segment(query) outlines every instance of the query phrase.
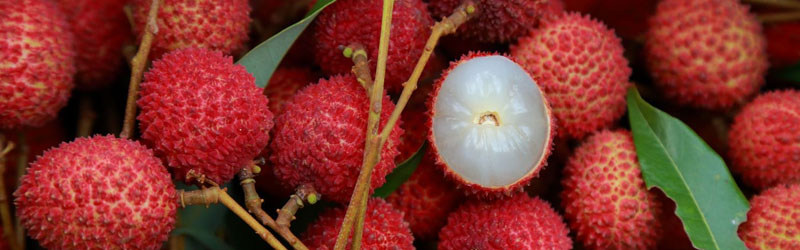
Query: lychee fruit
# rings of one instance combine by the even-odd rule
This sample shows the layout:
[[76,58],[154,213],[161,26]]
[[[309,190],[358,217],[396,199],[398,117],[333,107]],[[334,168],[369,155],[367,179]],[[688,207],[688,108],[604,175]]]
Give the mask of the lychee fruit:
[[471,53],[454,62],[435,84],[429,103],[429,129],[428,139],[437,164],[469,194],[489,198],[520,192],[525,185],[546,165],[546,160],[550,152],[554,131],[553,119],[548,102],[532,77],[518,64],[506,56],[476,53]]
[[776,67],[784,67],[800,63],[800,46],[796,46],[800,43],[800,22],[794,21],[796,22],[780,22],[766,26],[764,32],[767,43],[767,50],[771,64]]
[[741,238],[749,249],[757,250],[776,249],[800,249],[800,207],[800,183],[792,184],[781,184],[765,190],[760,194],[752,198],[750,202],[751,208],[747,215],[747,221],[740,225],[738,232]]
[[14,192],[16,212],[28,234],[42,246],[48,249],[159,249],[174,227],[176,214],[175,189],[165,168],[150,150],[137,142],[108,136],[94,136],[89,138],[80,138],[47,151],[33,163],[22,178],[20,187]]
[[77,87],[81,89],[94,89],[105,86],[113,81],[123,66],[123,44],[132,38],[131,27],[122,9],[129,0],[60,0],[59,3],[62,10],[67,14],[71,30],[75,37],[76,60],[75,64],[77,69],[76,82]]
[[655,13],[649,21],[650,28],[646,36],[645,51],[649,71],[666,98],[681,105],[714,110],[724,109],[744,101],[757,92],[764,83],[764,76],[768,66],[766,51],[766,45],[761,26],[755,16],[748,12],[748,7],[734,0],[664,0],[659,3]]
[[619,38],[603,24],[587,16],[577,13],[568,13],[554,20],[544,22],[540,28],[533,31],[530,36],[523,37],[511,49],[511,54],[531,75],[543,89],[557,121],[559,137],[575,139],[580,139],[600,129],[609,127],[624,114],[626,107],[625,95],[631,70],[623,54],[623,47]]
[[[192,47],[209,49],[219,51],[225,54],[229,55],[243,51],[248,35],[251,20],[249,16],[251,9],[247,0],[162,0],[157,15],[157,23],[158,31],[155,35],[150,54],[150,58],[159,59],[163,54],[173,50]],[[148,0],[133,0],[134,8],[135,32],[140,40],[143,36],[147,21],[147,17],[152,1]]]
[[421,153],[425,154],[413,174],[399,187],[390,195],[387,197],[387,201],[404,214],[404,218],[409,224],[412,232],[417,239],[432,239],[436,237],[438,232],[446,223],[447,215],[457,207],[462,199],[463,194],[457,190],[454,184],[446,180],[442,172],[436,168],[432,155],[422,152]]
[[400,142],[398,146],[400,153],[396,158],[396,163],[401,163],[407,161],[419,151],[427,139],[428,130],[426,117],[427,113],[427,107],[426,102],[433,89],[432,84],[423,84],[418,87],[410,98],[406,106],[401,114],[400,119],[403,123],[404,134],[400,138]]
[[800,180],[800,130],[796,129],[800,121],[800,91],[795,90],[772,91],[761,95],[745,106],[735,118],[728,135],[729,156],[732,171],[738,174],[746,184],[761,190],[780,183],[796,182]]
[[64,15],[55,4],[44,0],[24,0],[20,1],[0,0],[0,37],[0,129],[16,129],[26,126],[40,126],[56,117],[58,111],[65,105],[73,87],[74,61],[73,36],[70,31]]
[[319,78],[307,68],[297,67],[281,67],[276,69],[271,77],[267,86],[264,90],[264,93],[270,101],[269,106],[270,111],[274,114],[278,114],[283,104],[288,100],[301,88],[313,82],[316,82]]
[[[372,198],[368,200],[364,221],[364,225],[361,246],[364,249],[414,249],[413,243],[414,239],[406,221],[403,220],[403,213],[394,209],[390,203],[378,198]],[[333,208],[322,213],[316,221],[306,230],[301,237],[302,241],[311,249],[333,249],[346,212],[345,208]],[[352,238],[351,234],[346,248],[350,248]]]
[[589,137],[577,148],[565,167],[562,181],[563,189],[561,193],[562,203],[571,229],[576,230],[577,238],[587,249],[654,249],[661,235],[661,225],[659,219],[661,206],[655,194],[648,192],[641,174],[632,136],[630,132],[625,130],[603,130]]
[[[504,43],[511,42],[531,32],[542,20],[558,14],[563,10],[563,0],[475,0],[477,15],[459,28],[456,34],[463,34],[462,37],[490,43]],[[462,4],[463,0],[431,0],[429,6],[431,13],[437,20],[451,15],[456,8]]]
[[553,209],[549,203],[538,198],[532,198],[524,194],[493,201],[469,200],[448,216],[447,225],[440,231],[438,249],[442,250],[455,249],[543,249],[572,249],[572,242],[568,235],[569,231],[563,221],[562,217]]
[[143,140],[155,149],[156,154],[164,159],[173,170],[176,179],[184,179],[191,169],[220,184],[226,183],[244,166],[250,163],[269,141],[269,131],[273,125],[273,114],[269,111],[267,98],[255,84],[255,79],[243,66],[233,64],[232,58],[219,52],[203,49],[190,48],[179,50],[166,54],[160,59],[154,62],[141,85],[141,96],[137,103],[141,110],[138,118]]
[[[293,187],[310,182],[326,200],[342,203],[347,203],[350,199],[361,168],[363,159],[369,106],[369,99],[365,90],[352,75],[336,75],[327,80],[321,78],[318,83],[305,87],[284,104],[282,113],[277,116],[273,133],[275,137],[270,144],[270,160],[273,164],[276,178]],[[403,131],[397,122],[380,153],[380,161],[374,168],[371,178],[371,191],[385,183],[385,176],[395,168],[394,160],[398,153],[399,138]],[[389,97],[384,95],[380,117],[381,129],[385,126],[394,107]]]
[[[382,14],[382,4],[378,3],[373,0],[340,0],[327,7],[316,19],[315,32],[315,59],[325,73],[329,75],[350,73],[353,66],[353,60],[342,56],[343,48],[357,42],[364,46],[370,61],[370,69],[374,73],[377,61]],[[422,0],[399,0],[394,3],[392,18],[392,23],[386,68],[385,85],[388,91],[398,91],[402,89],[402,84],[411,74],[430,34],[433,21]]]

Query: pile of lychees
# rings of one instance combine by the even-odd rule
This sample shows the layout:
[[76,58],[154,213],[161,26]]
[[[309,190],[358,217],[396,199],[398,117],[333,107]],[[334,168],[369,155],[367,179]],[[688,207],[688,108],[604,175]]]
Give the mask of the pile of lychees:
[[[800,249],[800,91],[769,77],[768,70],[800,63],[800,20],[765,25],[756,17],[775,10],[754,8],[734,0],[469,0],[475,8],[468,21],[438,43],[407,106],[391,128],[369,181],[369,193],[385,184],[392,171],[418,158],[413,174],[388,196],[368,199],[361,245],[363,249],[693,249],[670,199],[656,189],[646,189],[632,135],[624,119],[627,89],[638,88],[645,98],[687,122],[722,155],[750,198],[752,208],[737,232],[749,249]],[[13,193],[13,209],[25,234],[47,249],[161,249],[175,227],[181,201],[174,183],[227,185],[245,167],[264,160],[255,183],[268,205],[282,204],[300,185],[311,185],[329,204],[298,237],[310,249],[333,249],[364,160],[369,112],[373,106],[361,75],[354,74],[352,59],[342,55],[345,47],[359,43],[367,54],[369,70],[376,75],[383,0],[339,0],[324,9],[298,39],[262,90],[244,66],[233,63],[260,41],[301,17],[317,1],[235,0],[160,0],[147,67],[136,103],[137,134],[126,137],[104,135],[119,132],[115,126],[97,126],[94,135],[67,134],[82,122],[74,96],[91,99],[98,111],[118,109],[130,76],[125,68],[148,31],[151,0],[0,0],[0,136],[0,153],[6,141],[27,143],[32,150],[16,150],[0,155],[6,169],[5,184]],[[466,2],[461,0],[396,0],[394,4],[379,128],[385,127],[436,23]],[[121,110],[97,114],[95,121],[121,122]],[[0,250],[15,235],[0,237]],[[27,159],[27,169],[13,170]]]

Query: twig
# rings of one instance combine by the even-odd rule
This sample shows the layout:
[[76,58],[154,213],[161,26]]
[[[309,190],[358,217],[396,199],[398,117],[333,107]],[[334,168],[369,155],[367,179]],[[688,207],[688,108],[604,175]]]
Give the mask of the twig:
[[2,219],[3,234],[11,249],[15,250],[19,250],[23,249],[19,245],[16,236],[10,211],[8,196],[6,192],[4,175],[5,171],[5,157],[14,147],[14,143],[10,141],[6,142],[4,136],[0,133],[0,219]]
[[303,207],[305,202],[309,204],[315,204],[319,198],[319,195],[311,184],[303,184],[298,187],[296,191],[282,208],[278,210],[278,216],[276,221],[279,226],[289,229],[291,221],[295,220],[295,215],[298,210]]
[[800,9],[800,2],[792,0],[744,0],[743,2],[755,5],[761,5],[774,7],[785,8]]
[[361,44],[356,43],[350,45],[344,49],[343,53],[346,58],[351,58],[355,65],[352,67],[352,71],[356,77],[359,83],[366,89],[367,93],[371,93],[371,88],[373,84],[373,81],[369,67],[367,53],[365,49]]
[[77,137],[84,137],[90,135],[92,128],[97,116],[96,112],[92,109],[92,105],[91,101],[89,97],[84,95],[80,97],[79,112],[79,116],[76,134]]
[[125,138],[132,137],[136,111],[136,101],[138,97],[139,85],[142,79],[142,75],[147,62],[148,57],[154,36],[158,32],[157,21],[157,16],[160,0],[152,0],[152,2],[148,13],[148,17],[142,40],[137,53],[131,61],[131,76],[124,120],[123,127],[120,137]]
[[800,20],[800,11],[793,11],[791,12],[786,12],[766,14],[758,15],[757,17],[760,22],[765,23],[769,23],[784,22]]

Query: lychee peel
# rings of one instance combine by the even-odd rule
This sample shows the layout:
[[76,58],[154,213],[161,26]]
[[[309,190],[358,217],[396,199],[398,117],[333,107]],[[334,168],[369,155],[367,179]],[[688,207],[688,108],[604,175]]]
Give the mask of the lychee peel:
[[0,37],[0,129],[16,129],[27,126],[40,126],[56,117],[57,113],[66,103],[74,84],[73,77],[75,72],[74,61],[73,37],[65,17],[55,4],[44,0],[26,0],[20,1],[0,0]]
[[[340,75],[325,79],[320,79],[318,83],[305,87],[284,104],[282,113],[276,118],[274,132],[275,137],[270,144],[270,160],[273,164],[275,176],[283,182],[293,187],[310,182],[326,200],[342,203],[349,201],[362,165],[369,107],[369,99],[365,90],[352,75]],[[392,130],[380,153],[380,161],[374,168],[371,179],[370,192],[385,182],[385,176],[395,168],[394,158],[399,154],[397,147],[402,130],[399,121]],[[381,129],[388,120],[394,106],[389,97],[384,95],[380,117]]]
[[[563,4],[558,0],[475,0],[477,15],[460,27],[457,32],[470,39],[475,39],[481,42],[498,43],[505,43],[513,41],[519,37],[528,34],[532,29],[538,25],[540,20],[559,13],[563,8]],[[429,6],[431,13],[437,20],[450,15],[464,1],[458,0],[431,0]]]
[[624,56],[621,41],[612,30],[596,20],[578,13],[568,13],[558,18],[544,22],[540,28],[536,29],[528,36],[520,38],[517,44],[511,47],[511,54],[531,75],[541,85],[558,123],[558,135],[565,138],[580,139],[600,129],[609,127],[624,114],[626,107],[625,97],[631,70]]
[[170,231],[174,228],[177,204],[174,200],[176,193],[167,171],[150,150],[137,142],[108,136],[94,136],[87,138],[80,138],[47,151],[33,163],[21,180],[21,184],[14,194],[17,215],[29,236],[38,241],[41,246],[48,249],[159,249],[167,239]]
[[603,130],[589,137],[577,148],[566,164],[562,181],[563,190],[561,196],[565,214],[571,228],[576,232],[577,238],[587,249],[654,249],[661,235],[661,224],[659,220],[661,212],[661,205],[657,200],[655,194],[647,191],[640,171],[632,136],[628,130]]
[[171,52],[154,62],[141,85],[141,96],[137,103],[141,110],[138,119],[144,141],[155,149],[156,154],[164,159],[172,169],[176,179],[184,179],[190,170],[216,182],[222,184],[232,179],[235,173],[251,161],[269,142],[269,130],[273,127],[272,114],[268,108],[268,101],[260,88],[256,87],[254,77],[240,65],[234,65],[231,57],[206,49],[189,48]]
[[645,41],[645,52],[648,68],[656,84],[668,99],[678,104],[713,110],[725,109],[744,101],[757,92],[764,83],[764,76],[768,66],[765,41],[760,23],[748,10],[747,6],[734,0],[664,0],[659,3],[655,13],[649,21],[650,28]]
[[428,124],[429,130],[428,139],[437,164],[451,178],[469,195],[485,198],[495,198],[501,196],[509,196],[520,191],[546,165],[552,144],[554,132],[554,124],[549,105],[542,92],[528,73],[511,59],[505,56],[481,53],[470,53],[451,65],[435,84],[429,104]]
[[296,67],[282,67],[275,70],[270,79],[269,82],[264,91],[270,101],[269,106],[270,111],[274,114],[278,114],[284,103],[288,100],[301,88],[313,82],[316,82],[318,78],[308,68]]
[[796,156],[800,155],[800,130],[796,129],[800,121],[800,90],[783,90],[770,92],[761,95],[745,106],[735,118],[728,135],[729,156],[732,171],[740,176],[747,185],[760,189],[764,189],[782,183],[800,182],[800,159]]
[[781,184],[765,190],[760,194],[752,198],[750,202],[751,208],[747,215],[747,221],[740,225],[738,232],[739,236],[744,242],[748,249],[758,250],[775,249],[800,249],[800,216],[800,203],[796,202],[800,199],[800,183],[795,183],[791,184]]
[[572,241],[568,235],[569,231],[562,218],[547,202],[537,198],[532,198],[523,193],[515,196],[493,201],[469,200],[449,215],[447,225],[440,231],[438,249],[442,250],[457,249],[557,249],[565,250],[572,248]]
[[[408,223],[403,220],[403,213],[393,208],[390,204],[383,200],[378,198],[370,198],[368,202],[364,219],[363,234],[361,245],[362,249],[415,249],[413,245],[414,239],[408,226]],[[302,241],[311,249],[333,249],[346,212],[345,208],[340,207],[328,210],[322,213],[316,221],[306,230],[301,237]],[[351,234],[346,248],[350,248],[352,239]]]

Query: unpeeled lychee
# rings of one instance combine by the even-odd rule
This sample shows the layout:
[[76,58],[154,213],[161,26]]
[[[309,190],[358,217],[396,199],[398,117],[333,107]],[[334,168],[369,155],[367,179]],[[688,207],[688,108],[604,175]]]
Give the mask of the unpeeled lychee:
[[74,61],[73,36],[70,32],[66,18],[56,5],[47,0],[26,0],[20,1],[0,0],[0,37],[0,129],[15,129],[26,126],[40,126],[56,117],[58,111],[65,105],[73,87]]
[[[276,117],[274,132],[275,137],[270,144],[270,160],[273,164],[275,176],[284,183],[294,187],[310,182],[326,200],[343,203],[349,202],[362,165],[369,107],[369,99],[365,90],[352,75],[334,76],[329,79],[320,79],[318,83],[306,87],[284,104],[283,111]],[[394,158],[399,154],[397,147],[402,130],[398,122],[391,132],[381,151],[380,161],[374,168],[371,179],[371,191],[386,182],[385,176],[395,168]],[[380,120],[382,129],[395,106],[387,96],[383,96]]]
[[[325,73],[329,75],[349,73],[353,65],[352,60],[341,55],[343,48],[352,44],[358,43],[364,46],[370,61],[370,69],[374,73],[377,62],[382,11],[382,4],[373,0],[340,0],[327,7],[316,19],[315,36],[316,45],[314,49],[317,62]],[[392,15],[392,25],[387,57],[385,85],[388,90],[393,91],[401,90],[403,82],[407,80],[424,48],[425,44],[431,31],[430,27],[433,23],[425,4],[420,0],[399,0],[394,3]]]
[[243,66],[233,64],[232,58],[211,50],[190,48],[171,52],[154,62],[141,85],[141,98],[136,102],[141,109],[138,118],[143,140],[154,148],[158,156],[164,158],[175,174],[175,179],[184,179],[187,173],[192,170],[220,184],[227,182],[244,166],[251,163],[256,156],[269,142],[269,130],[273,127],[272,114],[268,108],[268,101],[259,88],[255,86],[255,79]]
[[757,250],[776,249],[786,250],[793,249],[800,249],[800,207],[800,183],[792,184],[781,184],[766,190],[751,199],[751,208],[747,215],[747,221],[740,225],[738,232],[741,238],[749,249]]
[[588,249],[651,249],[655,247],[661,235],[661,225],[659,220],[661,205],[657,202],[655,194],[647,191],[640,171],[631,133],[625,130],[608,131],[604,130],[589,137],[578,147],[570,158],[564,170],[562,198],[562,203],[565,208],[565,216],[569,221],[570,227],[576,231],[577,237]]
[[49,249],[159,249],[174,227],[176,214],[175,189],[165,168],[149,149],[136,142],[111,136],[95,136],[88,138],[79,138],[72,142],[63,144],[46,152],[33,163],[21,180],[21,186],[14,192],[16,212],[28,234],[42,246]]
[[[364,221],[363,232],[361,247],[364,249],[414,249],[413,243],[414,239],[408,226],[408,223],[403,220],[403,213],[393,208],[392,205],[381,199],[377,198],[372,198],[368,200]],[[301,237],[302,241],[311,249],[333,249],[346,212],[345,208],[335,208],[326,211],[320,215],[318,219],[305,231]],[[348,241],[346,248],[350,248],[352,238],[352,234]]]
[[600,129],[609,127],[624,114],[626,105],[625,96],[631,70],[623,54],[623,48],[619,38],[603,24],[589,17],[576,13],[569,13],[551,21],[545,22],[540,28],[533,31],[530,36],[521,38],[516,45],[511,48],[512,54],[542,87],[558,124],[558,137],[580,139]]
[[407,161],[419,151],[427,139],[428,130],[426,117],[427,111],[427,107],[426,102],[433,88],[432,84],[421,84],[414,92],[400,116],[400,119],[403,123],[404,134],[400,138],[400,144],[397,146],[400,153],[396,158],[396,163],[401,163]]
[[800,122],[800,91],[794,90],[785,90],[765,93],[746,105],[736,117],[729,131],[728,142],[729,150],[728,155],[731,162],[731,170],[739,175],[746,184],[759,189],[763,189],[781,183],[800,182],[800,131],[797,127]]
[[547,202],[537,198],[532,198],[524,194],[493,201],[469,200],[448,216],[447,225],[440,231],[438,249],[442,250],[455,249],[545,249],[564,250],[572,248],[572,242],[568,235],[569,231],[562,218]]
[[[483,42],[496,43],[506,43],[516,40],[518,37],[526,35],[536,27],[542,19],[548,18],[558,14],[562,11],[564,5],[562,0],[475,0],[477,15],[459,28],[457,34],[461,34],[465,37]],[[431,0],[429,7],[433,16],[439,19],[451,15],[456,8],[462,4],[463,0]]]
[[282,67],[275,70],[271,77],[267,86],[264,91],[270,101],[269,106],[270,111],[274,114],[279,113],[283,104],[287,101],[301,88],[313,82],[316,82],[318,78],[308,68],[294,67]]
[[744,101],[757,92],[764,83],[764,76],[768,66],[765,41],[760,24],[752,14],[748,12],[748,7],[735,0],[663,0],[658,4],[655,15],[651,17],[645,47],[648,68],[657,85],[667,98],[679,104],[708,109],[724,109]]
[[437,164],[469,194],[489,198],[517,193],[546,165],[546,159],[550,152],[554,131],[553,120],[548,103],[535,81],[523,68],[507,57],[499,55],[471,53],[452,63],[450,67],[435,84],[429,104],[429,142]]

